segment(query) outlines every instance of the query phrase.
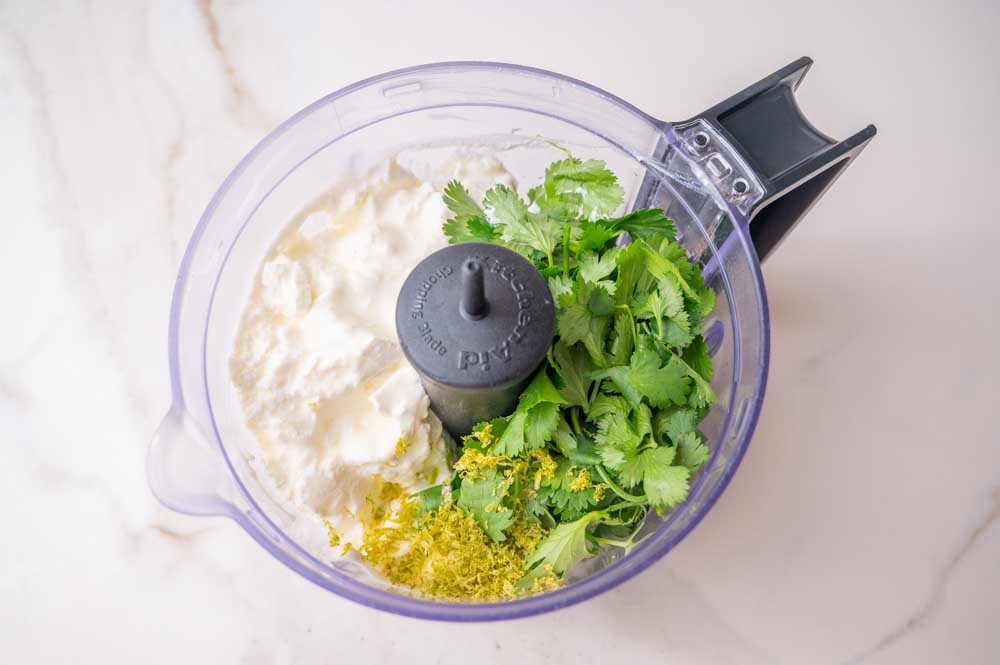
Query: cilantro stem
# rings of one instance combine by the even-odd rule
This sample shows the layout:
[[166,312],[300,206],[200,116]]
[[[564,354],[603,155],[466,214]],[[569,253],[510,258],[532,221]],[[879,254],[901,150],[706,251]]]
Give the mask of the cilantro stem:
[[648,498],[644,495],[637,496],[628,493],[610,478],[607,472],[602,465],[598,464],[594,466],[603,483],[608,485],[611,490],[618,496],[626,501],[633,503],[649,503]]
[[604,510],[609,513],[614,512],[628,508],[632,508],[641,507],[643,504],[638,504],[633,501],[622,501],[605,508]]
[[605,538],[588,534],[587,539],[593,542],[610,545],[626,549],[630,549],[633,545],[632,540],[623,541]]
[[588,401],[588,405],[592,405],[594,402],[599,392],[601,384],[601,381],[595,381],[592,386]]
[[568,277],[569,267],[569,253],[570,231],[570,227],[567,223],[564,228],[563,237],[563,252],[562,256],[563,268],[563,272],[564,276]]
[[575,434],[583,436],[583,433],[579,419],[579,409],[573,408],[570,412],[571,425]]

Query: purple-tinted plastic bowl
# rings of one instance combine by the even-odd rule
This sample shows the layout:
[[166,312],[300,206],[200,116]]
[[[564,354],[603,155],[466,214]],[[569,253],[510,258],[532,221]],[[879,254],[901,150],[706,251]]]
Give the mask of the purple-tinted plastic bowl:
[[[169,358],[173,404],[150,444],[148,475],[152,491],[168,508],[191,515],[231,517],[279,561],[327,590],[362,604],[402,615],[438,620],[479,621],[524,617],[572,605],[618,585],[662,558],[704,517],[726,487],[750,441],[763,401],[768,366],[769,332],[767,303],[759,263],[747,232],[746,201],[734,203],[685,146],[681,130],[653,118],[619,98],[586,83],[544,70],[498,63],[452,62],[407,68],[366,79],[324,97],[288,119],[267,136],[238,164],[212,199],[191,237],[176,280],[169,327]],[[334,560],[294,539],[295,519],[278,507],[247,462],[254,448],[229,384],[227,361],[236,329],[258,264],[277,235],[299,209],[336,180],[408,147],[477,143],[525,151],[520,182],[532,184],[555,153],[545,151],[545,140],[554,140],[584,157],[605,159],[617,173],[633,205],[667,208],[678,226],[682,243],[702,265],[708,283],[717,293],[717,307],[704,328],[716,360],[713,386],[720,398],[703,424],[713,457],[694,479],[688,501],[662,518],[650,516],[642,530],[650,536],[625,557],[617,551],[603,552],[574,571],[563,589],[508,602],[473,604],[432,602],[396,593],[374,583],[359,564]],[[729,155],[738,172],[740,158]]]

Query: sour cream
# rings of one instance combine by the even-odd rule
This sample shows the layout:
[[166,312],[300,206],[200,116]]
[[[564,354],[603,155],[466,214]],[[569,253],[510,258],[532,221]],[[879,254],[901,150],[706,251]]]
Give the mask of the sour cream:
[[230,361],[231,382],[242,406],[247,426],[258,439],[261,461],[283,501],[302,514],[327,522],[344,540],[358,547],[362,534],[361,523],[381,508],[379,494],[385,483],[396,483],[411,494],[445,478],[449,471],[449,444],[416,374],[401,354],[394,328],[394,304],[403,281],[419,260],[447,243],[440,228],[449,215],[440,193],[446,181],[457,177],[477,194],[498,182],[514,185],[510,176],[492,155],[466,154],[433,165],[393,158],[355,182],[342,182],[300,213],[275,243],[261,265],[237,335]]

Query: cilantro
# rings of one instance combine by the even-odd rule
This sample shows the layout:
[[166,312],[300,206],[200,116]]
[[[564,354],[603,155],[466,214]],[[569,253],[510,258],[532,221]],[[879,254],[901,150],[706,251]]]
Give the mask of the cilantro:
[[695,432],[700,418],[697,411],[687,408],[675,408],[677,409],[660,411],[654,421],[654,430],[659,437],[667,436],[672,442],[677,442],[686,434]]
[[640,455],[644,490],[651,503],[657,508],[668,507],[674,507],[685,499],[688,493],[690,472],[688,468],[681,466],[674,466],[670,464],[673,460],[674,452],[671,448],[660,448],[648,449]]
[[496,185],[486,192],[484,200],[487,217],[501,229],[501,237],[523,251],[526,250],[529,257],[532,250],[540,250],[547,256],[549,266],[553,265],[553,253],[561,235],[561,226],[547,216],[530,213],[526,204],[514,191],[503,185]]
[[552,402],[545,402],[532,407],[525,422],[524,440],[529,449],[535,449],[542,448],[554,435],[558,426],[560,417],[559,405]]
[[682,274],[677,265],[647,245],[644,244],[648,270],[657,279],[665,279],[669,276],[675,278],[680,288],[689,296],[697,300],[698,297]]
[[587,306],[591,314],[595,316],[607,316],[613,313],[615,308],[615,302],[603,285],[592,290],[588,301]]
[[[567,156],[549,165],[541,182],[528,190],[526,200],[506,185],[494,185],[479,204],[459,182],[448,183],[442,197],[452,216],[443,227],[450,242],[481,241],[506,245],[530,259],[546,279],[556,306],[556,338],[545,361],[522,393],[514,413],[479,425],[464,439],[465,451],[449,482],[454,503],[499,547],[499,543],[526,543],[525,571],[512,592],[537,592],[591,554],[591,542],[631,551],[648,510],[674,508],[688,497],[690,479],[712,456],[698,425],[716,398],[710,385],[714,369],[701,330],[715,303],[715,295],[676,238],[676,227],[661,209],[644,209],[613,217],[624,201],[624,190],[602,160],[580,160],[559,146]],[[421,516],[449,510],[442,485],[419,493]],[[627,232],[629,243],[614,241]]]
[[616,219],[609,220],[609,227],[617,231],[627,231],[634,237],[639,238],[660,236],[672,239],[676,234],[676,230],[672,221],[664,215],[663,211],[659,209],[640,209]]
[[557,332],[564,343],[572,345],[585,339],[590,333],[590,323],[593,317],[586,307],[580,304],[573,304],[557,313]]
[[673,448],[655,448],[639,452],[635,449],[626,454],[617,471],[624,487],[631,488],[643,482],[648,468],[656,464],[670,465],[675,454]]
[[573,282],[566,276],[561,274],[548,277],[548,282],[549,288],[555,302],[560,303],[564,296],[568,297],[573,295]]
[[572,431],[564,418],[561,416],[553,436],[553,441],[559,452],[568,457],[578,448],[578,442],[576,436]]
[[587,418],[591,421],[597,421],[604,416],[613,413],[628,413],[631,407],[623,397],[602,392],[596,396],[587,412]]
[[519,409],[526,410],[543,403],[562,404],[567,404],[566,400],[552,382],[544,367],[534,375],[532,380],[522,393],[519,399]]
[[594,215],[607,215],[613,213],[624,201],[624,190],[617,182],[617,177],[608,169],[603,161],[597,160],[582,161],[571,156],[567,159],[553,163],[546,169],[544,185],[536,196],[536,202],[541,209],[549,207],[589,220]]
[[661,320],[665,317],[673,319],[684,313],[684,299],[674,280],[670,278],[664,278],[659,281],[658,287],[650,292],[636,308],[635,317],[641,319],[653,319],[659,327]]
[[516,411],[508,422],[506,428],[500,436],[493,450],[497,454],[515,456],[520,455],[525,447],[525,428],[528,415],[528,411]]
[[581,233],[578,245],[578,250],[581,251],[602,249],[609,241],[617,235],[610,224],[603,221],[593,222],[585,221],[580,225]]
[[614,335],[610,348],[611,360],[612,364],[624,364],[628,362],[633,350],[637,333],[636,329],[635,320],[631,311],[619,311],[615,313],[613,329]]
[[632,357],[627,381],[630,386],[647,398],[652,406],[666,406],[670,404],[683,404],[688,393],[690,381],[685,370],[675,357],[671,357],[662,368],[660,358],[656,351],[649,351],[637,351]]
[[564,398],[565,403],[586,408],[589,404],[589,389],[592,382],[588,377],[591,366],[590,362],[585,351],[578,346],[570,346],[563,340],[558,340],[550,350],[549,361],[563,381],[563,386],[560,390],[560,395]]
[[610,276],[617,266],[617,257],[620,250],[617,248],[612,248],[600,254],[593,252],[584,252],[578,258],[578,274],[585,282],[597,283],[598,281]]
[[497,470],[493,470],[485,477],[473,480],[467,477],[462,479],[461,490],[458,500],[458,505],[472,514],[483,530],[491,539],[498,542],[505,540],[504,530],[511,526],[514,520],[514,512],[501,501],[503,497],[498,487],[502,477]]
[[706,380],[711,380],[714,371],[711,359],[709,355],[707,345],[702,337],[698,335],[684,351],[681,357],[690,368],[701,377]]
[[539,545],[527,563],[529,569],[539,564],[549,564],[554,572],[563,574],[589,555],[586,536],[588,527],[596,521],[604,517],[606,513],[595,511],[587,514],[574,521],[557,525]]
[[415,496],[419,499],[420,505],[418,517],[421,517],[426,514],[436,511],[444,502],[443,485],[435,485],[417,493]]
[[487,220],[484,211],[471,197],[466,189],[456,181],[451,181],[444,189],[443,199],[445,203],[455,216],[447,221],[443,227],[444,233],[451,243],[476,241],[481,242],[490,242],[495,240],[497,236],[494,228]]
[[539,500],[552,507],[555,513],[563,519],[574,519],[597,504],[592,487],[574,488],[573,485],[587,467],[579,467],[566,458],[560,462],[555,471],[553,477],[543,481],[538,493]]
[[460,218],[453,218],[444,223],[443,230],[451,243],[468,242],[491,242],[495,240],[496,236],[494,228],[485,219],[477,218],[464,219]]
[[698,433],[690,430],[677,438],[677,446],[680,462],[686,468],[693,474],[707,461],[710,455],[708,450]]
[[443,199],[448,208],[459,218],[482,218],[484,215],[484,211],[460,182],[453,180],[445,186],[443,194]]
[[592,361],[599,366],[605,366],[607,362],[603,354],[602,344],[607,328],[608,319],[604,316],[595,315],[586,304],[574,303],[557,311],[556,320],[556,329],[563,342],[567,344],[583,343]]
[[584,466],[591,466],[602,463],[602,460],[596,449],[593,439],[586,436],[577,436],[577,447],[568,451],[567,456],[572,463]]
[[[689,404],[696,408],[705,408],[714,402],[716,398],[715,394],[708,381],[700,372],[695,370],[683,357],[672,356],[671,361],[682,369],[694,383],[694,390],[690,393]],[[706,362],[712,362],[707,357],[707,346],[704,353],[706,357],[702,358],[700,352],[696,350],[692,360],[702,366],[702,370],[711,376],[712,372],[710,365],[707,369],[702,365]]]
[[619,392],[631,406],[636,406],[641,402],[642,398],[641,391],[631,383],[630,378],[631,371],[629,367],[625,366],[618,366],[592,373],[591,378],[596,380],[607,379],[607,381],[604,385],[604,390],[610,392]]
[[652,414],[651,410],[647,404],[642,403],[632,412],[634,428],[642,440],[646,438],[653,435],[652,420]]
[[639,436],[622,412],[615,412],[602,417],[598,424],[598,429],[595,439],[597,451],[605,464],[612,469],[620,469],[635,453],[638,449],[641,441]]

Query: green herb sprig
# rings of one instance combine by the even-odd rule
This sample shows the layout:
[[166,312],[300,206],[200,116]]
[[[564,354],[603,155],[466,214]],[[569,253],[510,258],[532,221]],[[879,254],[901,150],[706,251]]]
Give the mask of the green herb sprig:
[[[548,166],[542,184],[528,191],[526,201],[504,184],[493,186],[478,203],[461,183],[453,181],[444,189],[444,201],[453,214],[442,229],[452,243],[476,241],[504,245],[527,257],[546,277],[556,304],[556,337],[546,359],[511,415],[477,426],[449,484],[456,505],[471,513],[493,541],[503,541],[518,517],[540,525],[547,533],[527,560],[523,588],[544,575],[563,575],[602,545],[632,549],[646,512],[672,509],[687,499],[691,478],[711,455],[698,425],[716,398],[710,385],[714,368],[700,330],[715,304],[715,295],[676,240],[674,223],[659,209],[644,209],[613,217],[623,203],[624,190],[602,160],[579,160],[567,151],[567,157]],[[441,491],[432,489],[425,496],[439,502]]]

